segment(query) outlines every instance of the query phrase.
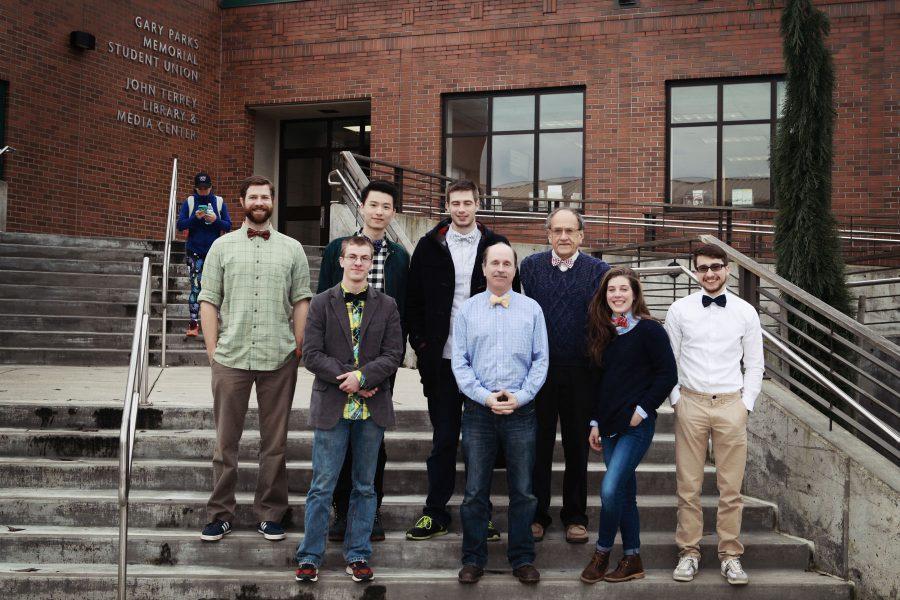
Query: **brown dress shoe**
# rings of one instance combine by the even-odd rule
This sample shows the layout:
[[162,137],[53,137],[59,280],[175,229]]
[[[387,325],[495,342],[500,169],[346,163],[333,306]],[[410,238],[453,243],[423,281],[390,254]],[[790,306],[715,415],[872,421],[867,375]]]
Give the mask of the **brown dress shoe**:
[[535,584],[539,582],[540,578],[540,573],[532,564],[526,564],[513,570],[513,574],[522,584]]
[[639,554],[625,556],[620,560],[616,569],[605,576],[604,580],[608,582],[622,582],[645,577],[641,559]]
[[596,550],[593,555],[590,562],[583,570],[580,577],[581,581],[589,584],[593,584],[603,580],[609,564],[610,552]]
[[458,574],[458,579],[460,583],[467,584],[473,584],[478,582],[485,572],[482,568],[472,565],[464,565]]
[[565,538],[568,543],[576,544],[587,543],[589,536],[585,526],[577,524],[571,524],[566,529],[566,534]]

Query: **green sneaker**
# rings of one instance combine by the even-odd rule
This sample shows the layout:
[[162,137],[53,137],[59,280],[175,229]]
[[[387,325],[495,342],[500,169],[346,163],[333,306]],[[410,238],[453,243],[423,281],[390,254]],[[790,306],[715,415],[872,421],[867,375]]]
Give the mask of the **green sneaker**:
[[419,518],[414,526],[405,533],[408,540],[417,540],[415,541],[425,540],[448,534],[447,528],[443,525],[436,522],[429,516],[424,515]]

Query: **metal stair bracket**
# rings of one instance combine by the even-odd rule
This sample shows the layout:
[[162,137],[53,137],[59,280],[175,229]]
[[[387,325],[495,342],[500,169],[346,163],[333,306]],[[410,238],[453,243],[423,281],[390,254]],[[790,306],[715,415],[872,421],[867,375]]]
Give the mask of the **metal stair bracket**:
[[118,493],[119,519],[118,584],[118,598],[122,600],[126,599],[126,580],[128,529],[128,506],[136,421],[139,406],[149,404],[149,332],[151,285],[151,274],[150,258],[145,256],[143,260],[135,323],[126,388],[124,395],[119,441],[119,460]]
[[[364,172],[350,151],[341,151],[340,156],[342,168],[331,171],[328,177],[328,182],[332,187],[341,187],[341,195],[345,203],[354,215],[357,223],[361,227],[365,224],[359,211],[361,205],[360,192],[369,183],[369,179]],[[411,254],[416,246],[403,229],[396,221],[392,220],[388,225],[386,233],[389,239],[401,245]]]

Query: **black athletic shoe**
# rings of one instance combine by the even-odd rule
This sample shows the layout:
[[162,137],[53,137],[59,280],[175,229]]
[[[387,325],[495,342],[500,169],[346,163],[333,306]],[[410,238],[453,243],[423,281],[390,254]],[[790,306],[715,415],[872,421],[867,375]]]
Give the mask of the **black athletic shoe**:
[[406,538],[409,540],[425,540],[448,534],[447,528],[441,524],[436,522],[430,516],[424,515],[418,519],[414,527],[406,531]]
[[487,537],[487,542],[497,542],[501,540],[501,535],[498,529],[494,526],[493,522],[489,520],[488,524]]
[[335,512],[333,521],[329,527],[328,534],[328,540],[335,542],[342,542],[344,539],[347,526],[347,521],[346,514]]
[[380,511],[377,510],[374,519],[372,531],[370,537],[370,541],[376,542],[385,540],[385,531],[382,524]]

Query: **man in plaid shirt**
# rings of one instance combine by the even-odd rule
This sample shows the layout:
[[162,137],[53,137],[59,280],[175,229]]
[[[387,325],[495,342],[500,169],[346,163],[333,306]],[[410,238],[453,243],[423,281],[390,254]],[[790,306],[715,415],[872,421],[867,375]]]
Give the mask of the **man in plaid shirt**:
[[[410,258],[408,253],[401,245],[387,239],[386,231],[395,213],[399,192],[391,182],[380,180],[373,180],[361,191],[359,212],[365,224],[355,234],[368,238],[374,245],[373,262],[367,281],[373,288],[390,296],[396,301],[401,320],[404,315],[407,278]],[[328,535],[330,541],[343,541],[345,533],[351,488],[352,451],[348,450],[333,498],[335,516]],[[324,292],[341,282],[344,273],[339,261],[342,242],[347,238],[342,237],[332,240],[324,250],[317,292]],[[377,508],[371,536],[372,542],[386,539],[380,516],[380,508],[383,497],[383,481],[386,458],[385,447],[383,441],[380,447],[375,480],[377,499]],[[405,348],[406,333],[404,329],[402,336]]]

